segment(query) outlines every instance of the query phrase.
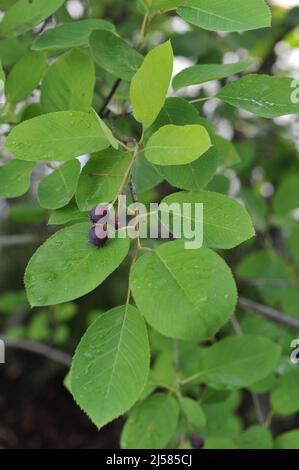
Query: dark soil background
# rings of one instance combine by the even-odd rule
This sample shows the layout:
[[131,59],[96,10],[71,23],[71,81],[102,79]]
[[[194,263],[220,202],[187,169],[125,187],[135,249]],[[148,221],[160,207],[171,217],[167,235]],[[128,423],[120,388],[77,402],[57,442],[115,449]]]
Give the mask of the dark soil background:
[[[117,421],[98,431],[86,416],[75,404],[72,397],[63,385],[64,373],[61,367],[51,366],[53,375],[46,378],[44,374],[49,374],[49,365],[42,359],[36,359],[30,353],[16,352],[8,352],[7,357],[9,364],[4,367],[1,364],[0,389],[0,448],[13,449],[104,449],[119,448],[119,438],[121,422]],[[19,362],[14,362],[16,358]]]

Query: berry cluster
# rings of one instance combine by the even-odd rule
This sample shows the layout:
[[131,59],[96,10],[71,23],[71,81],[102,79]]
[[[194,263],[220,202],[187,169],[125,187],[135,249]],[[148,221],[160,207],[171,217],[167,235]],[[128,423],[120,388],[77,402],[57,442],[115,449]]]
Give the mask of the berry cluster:
[[90,220],[93,225],[90,231],[89,236],[90,241],[92,245],[97,246],[103,246],[107,242],[108,238],[108,233],[107,226],[108,222],[107,218],[109,214],[109,206],[105,205],[97,205],[91,210],[90,215]]

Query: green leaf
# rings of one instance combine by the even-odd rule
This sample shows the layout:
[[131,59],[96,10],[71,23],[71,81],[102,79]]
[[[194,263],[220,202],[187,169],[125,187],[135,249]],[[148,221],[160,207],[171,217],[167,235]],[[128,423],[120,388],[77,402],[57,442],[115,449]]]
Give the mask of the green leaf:
[[199,375],[201,380],[217,390],[226,389],[236,389],[250,386],[260,380],[269,375],[276,367],[281,354],[281,347],[275,343],[266,338],[252,335],[244,335],[239,337],[227,337],[219,342],[203,351],[200,357]]
[[266,75],[250,74],[228,84],[218,92],[217,97],[223,101],[235,107],[240,108],[262,117],[269,118],[273,118],[286,115],[299,113],[299,104],[293,104],[291,100],[293,88],[292,87],[292,79],[285,77],[274,77]]
[[215,139],[214,143],[217,148],[219,159],[219,165],[223,168],[225,168],[233,166],[240,162],[240,158],[238,153],[235,147],[232,142],[218,135],[215,135],[214,139]]
[[273,208],[276,213],[280,215],[291,215],[291,212],[299,207],[299,194],[298,190],[299,184],[299,176],[295,174],[289,174],[282,179],[275,193],[273,201]]
[[221,193],[226,195],[229,193],[231,186],[231,181],[228,176],[226,176],[222,174],[216,174],[212,180],[208,185],[206,189],[210,191]]
[[68,205],[60,209],[56,210],[52,212],[48,221],[48,225],[60,225],[69,223],[74,222],[82,222],[88,220],[88,212],[81,212],[78,208],[74,200],[72,200]]
[[47,0],[46,2],[43,0],[19,0],[8,9],[0,25],[0,38],[15,37],[25,33],[53,14],[57,10],[62,6],[65,0]]
[[77,156],[98,151],[107,148],[110,144],[101,128],[100,124],[93,112],[87,113],[76,111],[63,111],[39,116],[27,121],[23,122],[15,127],[8,136],[5,146],[15,157],[23,160],[36,161],[40,160],[51,161],[64,161],[69,160]]
[[138,157],[137,161],[134,165],[132,172],[132,176],[138,193],[144,192],[149,190],[161,183],[163,180],[163,176],[158,171],[157,167],[151,164],[145,157],[143,152],[141,152]]
[[97,204],[106,202],[107,203],[112,201],[117,194],[125,174],[130,164],[132,158],[130,154],[112,149],[107,150],[94,155],[92,157],[85,166],[80,177],[76,194],[76,198],[78,206],[81,210],[88,210]]
[[275,448],[278,449],[299,449],[299,430],[297,429],[290,431],[282,434],[276,438],[275,443]]
[[150,5],[151,9],[173,9],[178,7],[179,6],[183,3],[184,3],[184,0],[152,0]]
[[224,433],[229,437],[235,437],[235,435],[239,433],[239,428],[235,421],[232,421],[232,419],[242,403],[242,397],[240,392],[236,391],[231,392],[224,390],[219,391],[206,387],[205,390],[202,401],[202,407],[207,419],[207,428],[208,432],[215,435],[217,434],[224,435]]
[[243,432],[240,437],[239,442],[239,449],[273,449],[273,441],[271,433],[266,427],[255,425],[250,427]]
[[200,190],[210,182],[216,172],[218,160],[218,153],[215,147],[213,146],[198,159],[188,164],[184,165],[162,166],[158,166],[156,167],[160,174],[173,186],[180,189],[193,190]]
[[117,150],[119,147],[119,143],[117,139],[114,136],[111,130],[105,122],[105,121],[101,119],[94,109],[91,109],[91,113],[92,113],[99,123],[102,131],[110,144],[113,148]]
[[143,318],[133,306],[125,305],[113,309],[100,316],[88,329],[82,338],[76,350],[73,360],[71,371],[71,391],[77,403],[87,414],[99,429],[100,428],[130,409],[140,396],[145,385],[148,376],[150,356],[149,345],[146,327]]
[[296,223],[296,225],[293,229],[287,241],[287,248],[292,260],[297,264],[299,264],[299,254],[298,250],[299,232],[299,224],[297,225]]
[[20,290],[16,291],[8,291],[0,294],[0,312],[3,314],[10,315],[28,309],[29,307],[28,301],[24,290]]
[[211,64],[195,65],[183,70],[173,78],[173,88],[176,90],[192,85],[204,83],[213,80],[220,80],[235,74],[237,74],[245,70],[257,62],[253,59],[249,59],[231,64]]
[[135,408],[124,426],[121,437],[121,448],[126,449],[164,449],[175,432],[177,428],[179,415],[179,408],[175,399],[169,395],[156,393],[148,398]]
[[270,280],[282,281],[280,285],[270,285],[263,285],[257,286],[257,288],[265,302],[274,305],[279,301],[286,290],[288,286],[288,281],[290,281],[290,274],[287,266],[282,257],[272,250],[259,250],[261,251],[252,252],[241,261],[237,267],[237,275],[240,279],[259,280]]
[[21,58],[12,69],[7,79],[6,86],[6,95],[7,99],[11,104],[15,104],[26,99],[27,97],[31,95],[45,74],[47,67],[47,56],[42,52],[31,52]]
[[266,202],[263,196],[259,192],[255,192],[248,188],[249,189],[245,188],[241,190],[239,196],[244,202],[252,218],[253,224],[257,231],[261,232],[265,232],[267,229],[267,221],[268,207]]
[[164,335],[184,339],[192,339],[196,340],[210,338],[229,320],[234,310],[237,296],[235,284],[230,270],[225,263],[217,254],[206,248],[202,248],[198,250],[185,250],[183,241],[179,240],[161,245],[155,252],[148,253],[139,258],[133,269],[131,274],[132,292],[137,305],[150,325]]
[[165,103],[158,115],[152,126],[147,130],[145,135],[147,139],[162,127],[169,124],[180,126],[195,124],[200,124],[206,126],[209,133],[212,129],[212,127],[208,120],[203,119],[199,114],[198,110],[191,104],[186,100],[182,98],[174,97],[169,97],[165,99]]
[[38,190],[38,198],[41,206],[48,209],[57,209],[63,207],[68,204],[74,195],[77,185],[80,173],[80,163],[78,160],[74,159],[59,166],[50,174],[43,179],[39,185]]
[[205,439],[204,449],[218,449],[216,450],[223,449],[236,449],[237,447],[233,439],[221,436],[216,436],[210,435]]
[[159,165],[180,165],[189,163],[197,159],[211,147],[211,141],[207,131],[202,125],[187,125],[183,126],[167,125],[158,130],[148,141],[145,150],[145,156],[150,162]]
[[12,67],[21,57],[27,53],[31,42],[28,34],[27,36],[20,39],[21,38],[0,39],[0,54],[2,62],[3,67]]
[[43,342],[49,340],[51,333],[49,325],[49,317],[47,311],[40,311],[36,312],[26,330],[26,335],[28,339],[39,342]]
[[21,223],[25,222],[26,223],[44,223],[46,219],[47,215],[44,209],[39,206],[37,202],[29,199],[21,202],[17,202],[12,205],[11,204],[9,216],[10,220],[16,222]]
[[106,279],[120,264],[127,255],[129,248],[129,238],[110,239],[103,247],[95,247],[89,243],[89,233],[90,225],[86,223],[80,223],[63,229],[57,232],[44,243],[35,253],[28,264],[25,275],[25,285],[29,301],[32,306],[40,306],[53,305],[78,298],[92,291]]
[[209,0],[187,0],[182,7],[178,8],[177,12],[183,19],[192,24],[201,28],[211,31],[217,31],[232,32],[252,30],[271,26],[271,14],[268,4],[263,0],[248,0],[245,2],[242,0],[213,0],[213,3]]
[[[162,383],[164,387],[167,386],[174,389],[176,388],[176,384],[177,376],[174,364],[173,357],[173,349],[171,348],[160,353],[156,359],[149,378],[149,382],[154,385],[153,390],[158,388]],[[151,349],[154,350],[153,346],[151,340]],[[163,339],[169,340],[169,338],[163,337]]]
[[194,426],[198,428],[203,428],[206,424],[206,418],[202,409],[200,405],[196,400],[186,397],[185,397],[181,399],[181,403],[182,409],[189,423]]
[[[205,191],[198,192],[181,192],[172,194],[168,196],[162,201],[169,206],[174,203],[179,204],[178,208],[173,210],[170,222],[170,228],[172,232],[177,223],[179,227],[188,219],[192,221],[195,227],[196,219],[195,221],[196,214],[194,208],[196,203],[203,203],[203,222],[204,244],[207,246],[218,249],[229,249],[234,247],[254,236],[254,229],[249,215],[245,208],[237,201],[232,198],[222,194]],[[184,215],[183,204],[190,204],[192,208],[192,212]]]
[[173,124],[179,126],[195,124],[203,125],[208,132],[213,146],[198,159],[188,164],[184,165],[157,166],[155,167],[166,180],[175,187],[190,190],[202,189],[212,178],[216,172],[218,160],[217,147],[215,144],[215,136],[210,124],[208,121],[200,116],[197,109],[187,101],[181,98],[166,98],[165,104],[153,125],[149,128],[147,133],[151,134],[159,129],[159,128],[168,124]]
[[76,49],[74,49],[58,58],[58,60],[51,65],[43,81],[41,92],[41,103],[43,112],[48,113],[58,111],[74,110],[81,111],[88,111],[92,103],[93,94],[95,82],[95,73],[94,66],[88,55]]
[[9,198],[13,198],[21,196],[27,192],[30,186],[31,174],[34,167],[34,163],[17,160],[12,160],[0,167],[0,197]]
[[281,415],[290,415],[295,413],[299,411],[299,370],[294,368],[280,377],[271,395],[271,404],[274,412]]
[[130,97],[135,119],[142,124],[145,129],[149,127],[155,120],[164,104],[166,96],[170,83],[173,67],[173,53],[170,41],[169,41],[153,49],[148,53],[139,69],[132,79],[130,90]]
[[115,31],[114,25],[108,21],[100,19],[86,19],[66,23],[55,28],[46,31],[35,39],[32,46],[32,50],[38,50],[55,51],[88,45],[89,39],[91,32],[97,29],[111,31]]
[[126,42],[114,33],[107,31],[94,31],[90,37],[90,45],[95,62],[107,71],[118,78],[125,80],[130,81],[135,74],[142,63],[144,57],[139,53]]
[[[287,314],[292,316],[299,317],[299,284],[296,284],[286,289],[281,299],[281,305],[283,312]],[[296,247],[297,249],[298,245],[296,242]]]

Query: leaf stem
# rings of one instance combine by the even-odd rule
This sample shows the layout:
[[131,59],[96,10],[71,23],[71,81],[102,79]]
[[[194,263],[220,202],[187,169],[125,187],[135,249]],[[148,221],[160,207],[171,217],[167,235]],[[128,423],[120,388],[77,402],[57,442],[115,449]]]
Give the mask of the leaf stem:
[[245,310],[250,313],[256,314],[260,314],[275,322],[289,326],[299,330],[299,319],[293,317],[273,308],[266,305],[261,304],[251,300],[243,297],[239,297],[238,304],[241,309]]
[[201,372],[199,372],[195,374],[180,381],[181,386],[182,385],[185,385],[191,382],[192,382],[204,374]]
[[145,40],[147,27],[150,21],[150,18],[149,11],[147,11],[143,19],[143,20],[140,33],[140,38],[135,49],[140,50],[143,45]]
[[126,145],[125,143],[118,139],[114,136],[117,141],[119,144],[121,146],[126,150],[130,152],[132,152],[132,148]]
[[131,161],[124,175],[116,195],[111,204],[114,206],[126,183],[128,177],[136,161],[138,156],[139,148],[138,144],[136,144],[132,157]]
[[203,102],[211,99],[215,99],[217,97],[213,96],[208,96],[210,97],[203,97],[192,100],[189,101],[190,104],[198,103],[199,102]]

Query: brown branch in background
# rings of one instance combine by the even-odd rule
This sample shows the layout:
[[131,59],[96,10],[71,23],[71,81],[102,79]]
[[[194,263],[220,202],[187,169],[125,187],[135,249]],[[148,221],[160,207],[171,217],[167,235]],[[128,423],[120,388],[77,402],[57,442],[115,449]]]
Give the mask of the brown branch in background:
[[230,320],[230,322],[237,336],[241,336],[243,333],[240,325],[235,315],[233,315]]
[[90,175],[88,176],[93,176],[110,177],[121,177],[125,174],[123,173],[97,173],[93,172],[88,174]]
[[281,279],[245,279],[247,280],[242,279],[238,279],[238,284],[252,286],[281,286],[286,287],[291,285],[289,281]]
[[299,319],[288,315],[280,311],[268,306],[264,305],[243,297],[239,297],[238,304],[240,308],[254,314],[259,314],[264,316],[269,319],[278,323],[292,327],[299,330]]
[[272,73],[272,69],[276,61],[277,57],[275,51],[275,47],[277,43],[283,40],[285,36],[291,32],[294,29],[295,25],[293,24],[288,24],[288,25],[284,27],[276,37],[271,45],[267,54],[264,58],[259,68],[259,73],[270,74]]
[[47,345],[24,339],[14,339],[4,336],[0,336],[0,338],[4,343],[6,348],[10,348],[28,352],[31,353],[36,354],[51,360],[67,367],[70,367],[72,359],[71,356],[61,351],[55,349]]
[[14,235],[0,236],[0,248],[3,247],[22,245],[34,243],[40,240],[40,237],[38,237],[34,235],[29,234],[26,234],[22,235]]
[[136,186],[132,178],[131,178],[129,182],[129,186],[133,202],[133,203],[137,203],[139,202],[137,192]]
[[109,94],[106,98],[98,114],[99,114],[100,117],[103,117],[104,112],[112,99],[118,88],[121,82],[121,79],[117,79],[114,84]]
[[265,425],[266,419],[266,418],[264,415],[264,414],[260,400],[257,393],[253,392],[250,393],[253,403],[258,421],[260,425]]
[[7,320],[5,324],[5,330],[7,331],[20,325],[24,324],[28,317],[30,317],[32,310],[28,308],[27,310],[22,310],[18,311],[12,315],[9,315]]

